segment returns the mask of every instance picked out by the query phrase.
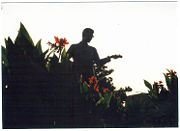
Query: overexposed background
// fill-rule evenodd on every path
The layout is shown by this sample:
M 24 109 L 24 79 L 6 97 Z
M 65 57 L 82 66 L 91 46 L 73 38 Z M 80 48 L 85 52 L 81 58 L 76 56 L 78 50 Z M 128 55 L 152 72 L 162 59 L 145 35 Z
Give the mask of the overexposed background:
M 1 3 L 2 23 L 2 29 L 0 43 L 4 46 L 4 38 L 10 37 L 15 40 L 20 26 L 20 22 L 22 22 L 28 31 L 35 44 L 40 39 L 42 39 L 42 46 L 45 51 L 48 47 L 46 43 L 49 41 L 54 42 L 54 36 L 62 37 L 66 37 L 70 44 L 65 48 L 68 49 L 71 44 L 77 43 L 81 41 L 83 29 L 87 27 L 94 29 L 94 38 L 90 44 L 96 48 L 101 58 L 116 54 L 120 54 L 124 57 L 122 59 L 112 60 L 107 66 L 111 69 L 115 69 L 111 76 L 113 77 L 113 82 L 117 89 L 121 87 L 129 86 L 133 89 L 133 93 L 148 92 L 143 82 L 144 79 L 152 83 L 161 80 L 165 83 L 163 72 L 166 72 L 166 69 L 172 69 L 178 72 L 178 51 L 179 45 L 177 39 L 177 26 L 178 22 L 177 11 L 177 2 L 131 2 L 95 3 L 90 3 Z

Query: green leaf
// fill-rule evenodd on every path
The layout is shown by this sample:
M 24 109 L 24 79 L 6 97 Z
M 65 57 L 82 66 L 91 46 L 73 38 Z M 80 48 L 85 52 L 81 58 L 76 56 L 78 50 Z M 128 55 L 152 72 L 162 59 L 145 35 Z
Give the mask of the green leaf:
M 104 99 L 104 97 L 102 97 L 96 102 L 96 106 L 97 106 L 102 103 L 103 103 Z
M 44 53 L 42 52 L 41 39 L 37 42 L 36 47 L 37 51 L 38 49 L 39 54 L 40 54 Z
M 165 73 L 164 75 L 165 79 L 167 87 L 168 87 L 169 90 L 171 86 L 171 80 Z
M 117 105 L 120 106 L 121 106 L 121 101 L 122 103 L 121 99 L 118 99 L 117 101 Z
M 153 85 L 153 87 L 152 96 L 156 99 L 157 99 L 158 91 L 157 87 L 155 86 L 157 85 Z
M 148 81 L 144 80 L 144 83 L 147 88 L 151 91 L 153 90 L 152 86 Z
M 24 44 L 22 45 L 26 44 L 24 45 L 28 44 L 27 45 L 29 44 L 33 46 L 34 46 L 34 44 L 31 37 L 30 36 L 26 29 L 22 23 L 20 23 L 20 27 L 19 32 L 15 41 L 15 44 L 21 45 Z
M 169 69 L 166 69 L 170 74 L 171 72 Z
M 61 62 L 63 62 L 65 60 L 66 56 L 66 50 L 64 49 L 61 55 Z
M 48 53 L 49 49 L 48 49 L 40 55 L 44 58 L 47 53 Z
M 68 60 L 69 54 L 67 53 L 65 47 L 61 55 L 61 62 L 63 63 L 68 62 Z
M 5 38 L 6 49 L 8 50 L 9 47 L 10 49 L 13 45 L 14 47 L 14 45 L 10 37 L 9 36 L 7 41 Z
M 45 65 L 45 66 L 48 72 L 50 72 L 51 64 L 50 62 Z
M 84 81 L 83 86 L 83 92 L 88 92 L 89 87 L 86 81 Z
M 108 106 L 110 103 L 112 96 L 112 94 L 105 93 L 104 96 L 104 104 L 106 104 Z
M 20 30 L 22 33 L 31 44 L 34 45 L 33 41 L 26 29 L 24 25 L 21 23 L 20 24 Z
M 2 62 L 3 60 L 2 64 L 4 64 L 7 68 L 8 65 L 7 52 L 5 47 L 1 46 L 2 56 Z
M 102 94 L 100 92 L 98 93 L 99 97 L 102 97 Z

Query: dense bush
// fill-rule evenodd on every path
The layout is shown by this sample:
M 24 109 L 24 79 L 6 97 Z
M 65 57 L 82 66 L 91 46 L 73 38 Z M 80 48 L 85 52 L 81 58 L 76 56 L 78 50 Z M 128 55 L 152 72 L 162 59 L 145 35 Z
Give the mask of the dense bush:
M 21 23 L 19 32 L 15 41 L 14 42 L 9 38 L 5 40 L 5 47 L 2 47 L 2 76 L 3 116 L 3 128 L 42 128 L 65 127 L 178 127 L 178 78 L 176 73 L 172 70 L 168 70 L 168 73 L 164 73 L 167 86 L 167 90 L 161 81 L 150 84 L 148 81 L 144 80 L 145 85 L 149 90 L 148 94 L 142 94 L 127 96 L 125 93 L 133 90 L 129 87 L 121 88 L 116 91 L 111 78 L 107 76 L 113 72 L 113 69 L 108 70 L 106 66 L 94 66 L 95 74 L 89 78 L 89 81 L 83 81 L 73 70 L 73 63 L 68 58 L 65 47 L 68 43 L 66 39 L 55 37 L 55 43 L 48 42 L 50 48 L 43 53 L 40 39 L 36 45 L 32 40 L 25 27 Z

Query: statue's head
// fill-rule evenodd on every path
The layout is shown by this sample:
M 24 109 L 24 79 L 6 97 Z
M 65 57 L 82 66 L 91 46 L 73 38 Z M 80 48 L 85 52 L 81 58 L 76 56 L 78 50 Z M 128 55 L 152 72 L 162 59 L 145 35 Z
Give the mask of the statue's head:
M 83 41 L 88 42 L 90 42 L 93 37 L 94 30 L 93 30 L 90 28 L 85 28 L 83 31 L 82 35 L 83 39 Z

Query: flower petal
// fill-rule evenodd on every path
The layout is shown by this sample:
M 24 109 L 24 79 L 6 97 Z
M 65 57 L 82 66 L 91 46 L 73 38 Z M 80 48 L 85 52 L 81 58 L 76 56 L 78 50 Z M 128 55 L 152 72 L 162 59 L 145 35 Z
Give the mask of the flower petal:
M 56 43 L 59 43 L 59 41 L 58 37 L 54 36 Z

